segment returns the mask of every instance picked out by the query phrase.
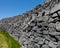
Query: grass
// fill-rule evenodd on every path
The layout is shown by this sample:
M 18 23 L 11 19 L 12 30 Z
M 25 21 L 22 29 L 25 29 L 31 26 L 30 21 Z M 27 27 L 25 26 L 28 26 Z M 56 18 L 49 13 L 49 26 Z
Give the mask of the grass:
M 0 30 L 0 48 L 21 48 L 22 46 L 17 42 L 19 41 L 17 41 L 9 35 L 6 31 L 2 30 Z

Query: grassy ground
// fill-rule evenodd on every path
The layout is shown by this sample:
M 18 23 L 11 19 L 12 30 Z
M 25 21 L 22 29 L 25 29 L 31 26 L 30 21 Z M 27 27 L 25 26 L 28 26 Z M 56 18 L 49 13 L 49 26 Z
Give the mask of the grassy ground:
M 6 31 L 0 30 L 0 48 L 21 48 L 21 46 L 15 39 L 10 36 L 9 35 Z

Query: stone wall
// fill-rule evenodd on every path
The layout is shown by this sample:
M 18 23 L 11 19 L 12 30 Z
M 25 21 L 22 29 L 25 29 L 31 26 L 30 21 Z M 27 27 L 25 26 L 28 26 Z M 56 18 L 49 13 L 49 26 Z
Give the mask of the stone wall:
M 28 11 L 25 13 L 24 14 L 9 18 L 4 19 L 0 21 L 0 29 L 4 29 L 5 30 L 13 37 L 17 40 L 19 41 L 19 42 L 22 46 L 22 48 L 60 48 L 60 6 L 59 8 L 60 3 L 58 2 L 59 0 L 56 1 L 52 0 L 48 2 L 45 2 L 44 4 L 36 6 L 37 7 L 33 9 L 29 11 Z M 53 4 L 51 4 L 52 1 Z

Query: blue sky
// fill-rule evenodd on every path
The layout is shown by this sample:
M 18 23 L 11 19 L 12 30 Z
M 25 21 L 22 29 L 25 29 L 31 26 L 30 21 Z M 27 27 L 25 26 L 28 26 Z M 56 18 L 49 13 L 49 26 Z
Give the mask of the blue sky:
M 21 14 L 31 9 L 37 5 L 43 3 L 45 1 L 43 0 L 0 0 L 0 19 L 1 19 L 14 16 Z

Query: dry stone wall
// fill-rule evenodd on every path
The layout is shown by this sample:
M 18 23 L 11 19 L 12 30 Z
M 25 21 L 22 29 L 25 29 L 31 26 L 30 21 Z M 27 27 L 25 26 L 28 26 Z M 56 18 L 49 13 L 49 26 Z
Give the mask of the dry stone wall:
M 24 14 L 9 18 L 4 19 L 0 21 L 0 29 L 4 29 L 5 30 L 12 36 L 17 40 L 19 41 L 19 42 L 22 46 L 22 48 L 60 48 L 60 9 L 59 4 L 60 6 L 59 0 L 48 0 L 48 3 L 47 0 L 46 1 L 43 5 L 41 5 L 35 6 L 37 7 L 31 10 L 26 13 L 24 13 Z M 53 3 L 51 8 L 50 5 L 51 7 L 51 2 L 52 3 Z

